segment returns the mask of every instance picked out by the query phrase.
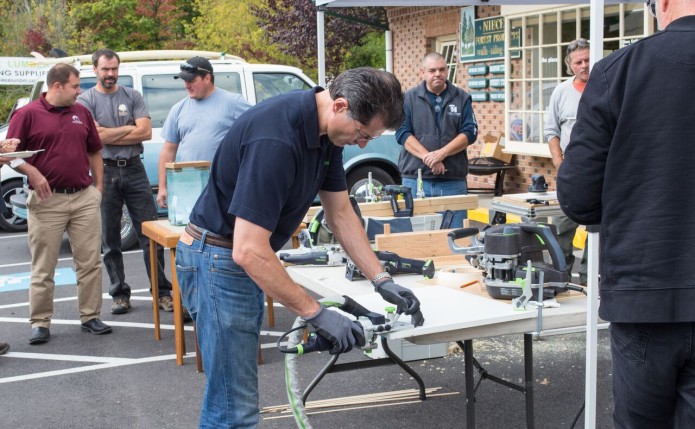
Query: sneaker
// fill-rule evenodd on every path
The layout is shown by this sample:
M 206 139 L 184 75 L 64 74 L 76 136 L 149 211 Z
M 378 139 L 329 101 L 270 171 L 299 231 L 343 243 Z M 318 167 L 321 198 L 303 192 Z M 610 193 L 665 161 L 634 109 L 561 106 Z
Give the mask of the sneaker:
M 167 312 L 173 312 L 174 308 L 173 304 L 173 300 L 171 296 L 167 295 L 168 296 L 163 296 L 159 297 L 158 301 L 159 305 L 159 308 Z
M 114 302 L 111 307 L 111 314 L 124 314 L 129 312 L 131 308 L 131 304 L 130 303 L 129 298 L 116 298 Z

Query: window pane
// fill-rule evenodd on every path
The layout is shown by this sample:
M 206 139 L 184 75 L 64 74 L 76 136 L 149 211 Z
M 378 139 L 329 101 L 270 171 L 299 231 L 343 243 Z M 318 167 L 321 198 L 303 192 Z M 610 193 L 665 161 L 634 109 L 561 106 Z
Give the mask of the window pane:
M 577 30 L 576 19 L 576 10 L 562 12 L 562 25 L 561 29 L 562 35 L 562 43 L 568 43 L 576 39 Z
M 590 40 L 590 13 L 589 8 L 583 7 L 581 8 L 580 33 L 580 37 L 585 39 Z
M 142 77 L 143 97 L 152 119 L 152 128 L 161 128 L 172 106 L 177 102 L 188 95 L 181 80 L 179 79 L 173 79 L 173 74 L 169 75 L 147 75 Z
M 605 6 L 604 27 L 604 38 L 616 38 L 620 36 L 620 22 L 619 5 Z
M 643 18 L 644 9 L 642 4 L 624 4 L 624 36 L 640 36 L 644 35 Z
M 540 82 L 536 81 L 528 81 L 526 84 L 526 94 L 524 106 L 524 110 L 540 110 L 539 94 Z
M 256 102 L 258 103 L 270 97 L 288 92 L 292 90 L 303 89 L 310 89 L 310 85 L 294 74 L 284 73 L 254 73 L 253 75 L 256 98 Z
M 540 143 L 543 136 L 541 136 L 543 128 L 540 122 L 541 118 L 541 114 L 537 112 L 530 112 L 532 113 L 527 113 L 525 117 L 526 121 L 526 128 L 525 141 L 531 143 Z
M 523 82 L 514 81 L 509 84 L 511 94 L 510 105 L 511 110 L 521 110 L 522 94 L 522 88 Z
M 243 95 L 241 86 L 241 82 L 239 73 L 233 72 L 229 73 L 215 73 L 215 85 L 230 92 Z
M 530 48 L 524 50 L 523 60 L 526 68 L 525 69 L 524 78 L 539 78 L 539 66 L 540 62 L 539 53 L 539 48 Z
M 456 42 L 454 41 L 441 43 L 440 52 L 445 59 L 448 67 L 448 79 L 451 83 L 456 84 L 456 68 L 457 64 L 456 51 Z
M 559 83 L 558 81 L 554 80 L 547 80 L 542 82 L 542 106 L 541 110 L 547 111 L 549 107 L 550 98 L 552 93 L 554 89 Z
M 543 44 L 550 44 L 557 43 L 557 14 L 555 13 L 543 15 Z
M 531 17 L 527 17 L 526 21 L 524 45 L 527 46 L 537 46 L 539 43 L 539 37 L 538 32 L 539 20 L 537 16 L 533 16 Z
M 541 60 L 542 64 L 542 77 L 558 77 L 558 63 L 560 60 L 558 53 L 558 47 L 556 46 L 551 47 L 543 48 L 543 55 Z

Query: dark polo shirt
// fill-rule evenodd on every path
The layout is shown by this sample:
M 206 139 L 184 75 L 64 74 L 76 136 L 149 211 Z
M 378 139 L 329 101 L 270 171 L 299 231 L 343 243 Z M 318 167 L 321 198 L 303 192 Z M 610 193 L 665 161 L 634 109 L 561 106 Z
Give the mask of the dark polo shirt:
M 26 161 L 39 170 L 49 183 L 51 188 L 83 188 L 92 184 L 88 154 L 96 152 L 102 149 L 101 143 L 94 120 L 88 110 L 80 104 L 66 107 L 55 107 L 47 102 L 43 93 L 40 98 L 13 113 L 6 138 L 17 138 L 21 141 L 17 149 L 19 151 L 45 149 Z
M 318 87 L 307 91 L 295 91 L 273 97 L 249 109 L 237 119 L 221 143 L 212 162 L 210 179 L 190 215 L 191 222 L 207 230 L 226 236 L 231 236 L 237 216 L 271 231 L 270 245 L 276 252 L 289 240 L 307 212 L 319 190 L 335 192 L 347 190 L 347 186 L 342 161 L 342 149 L 332 144 L 326 136 L 319 137 L 318 115 L 315 94 L 324 90 Z

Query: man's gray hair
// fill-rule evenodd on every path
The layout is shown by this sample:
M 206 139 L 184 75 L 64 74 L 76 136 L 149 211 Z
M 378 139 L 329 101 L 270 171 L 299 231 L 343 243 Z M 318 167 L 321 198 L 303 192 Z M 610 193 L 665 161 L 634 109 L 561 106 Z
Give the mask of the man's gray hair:
M 585 38 L 580 38 L 571 42 L 567 47 L 566 55 L 564 60 L 566 65 L 568 75 L 574 75 L 574 73 L 571 69 L 570 64 L 570 54 L 578 50 L 589 49 L 589 43 Z
M 422 68 L 425 68 L 425 65 L 428 60 L 443 60 L 446 62 L 445 58 L 441 53 L 437 52 L 429 52 L 423 57 L 421 65 Z
M 394 75 L 388 72 L 368 67 L 360 67 L 343 72 L 334 79 L 329 88 L 330 97 L 334 100 L 342 96 L 349 102 L 349 113 L 351 118 L 363 124 L 367 125 L 376 117 L 380 118 L 387 129 L 398 129 L 404 121 L 403 96 L 401 85 Z

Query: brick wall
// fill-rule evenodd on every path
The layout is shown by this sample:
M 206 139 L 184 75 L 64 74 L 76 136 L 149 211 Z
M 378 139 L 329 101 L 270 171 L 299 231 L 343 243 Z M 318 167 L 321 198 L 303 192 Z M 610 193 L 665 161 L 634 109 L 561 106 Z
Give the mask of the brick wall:
M 401 82 L 405 90 L 418 85 L 422 79 L 420 64 L 422 57 L 427 53 L 436 49 L 436 38 L 458 33 L 460 14 L 460 7 L 391 7 L 386 9 L 393 40 L 394 73 Z M 511 163 L 519 168 L 507 172 L 503 189 L 507 193 L 527 192 L 533 174 L 543 174 L 550 185 L 550 189 L 554 189 L 556 172 L 550 159 L 519 155 L 515 155 Z M 473 106 L 479 126 L 479 137 L 477 142 L 468 149 L 469 158 L 479 157 L 482 146 L 482 136 L 491 132 L 495 133 L 504 131 L 504 102 L 474 102 Z M 457 86 L 469 92 L 467 84 L 469 76 L 467 72 L 468 67 L 487 64 L 485 61 L 478 63 L 459 63 L 457 67 Z M 481 176 L 468 175 L 468 187 L 494 187 L 494 175 Z M 500 12 L 499 6 L 476 6 L 476 18 L 499 16 Z M 490 63 L 500 63 L 501 59 Z

